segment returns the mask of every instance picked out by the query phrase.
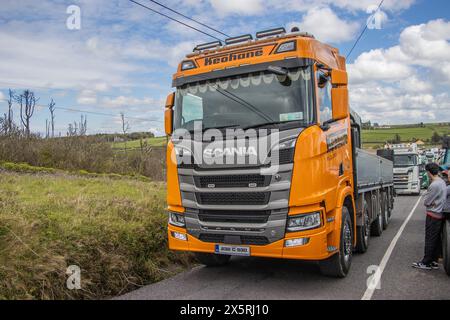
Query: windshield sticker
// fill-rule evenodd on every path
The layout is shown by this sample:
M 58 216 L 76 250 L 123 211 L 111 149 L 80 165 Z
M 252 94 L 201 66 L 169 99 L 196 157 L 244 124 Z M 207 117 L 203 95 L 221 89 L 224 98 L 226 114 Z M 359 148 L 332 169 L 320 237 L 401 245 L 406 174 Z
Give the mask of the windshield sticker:
M 280 121 L 287 121 L 300 120 L 304 120 L 303 112 L 295 112 L 291 113 L 287 113 L 281 114 L 279 115 L 280 119 Z

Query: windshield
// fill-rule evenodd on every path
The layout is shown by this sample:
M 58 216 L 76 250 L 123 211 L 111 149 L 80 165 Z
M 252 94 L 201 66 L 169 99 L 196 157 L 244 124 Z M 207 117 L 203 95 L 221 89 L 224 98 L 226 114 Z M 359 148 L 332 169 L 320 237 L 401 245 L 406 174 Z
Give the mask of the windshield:
M 234 127 L 247 128 L 255 126 L 274 125 L 278 124 L 283 125 L 290 124 L 296 126 L 306 126 L 312 123 L 314 119 L 313 110 L 311 67 L 291 69 L 286 77 L 267 72 L 262 72 L 208 81 L 187 84 L 177 89 L 174 119 L 174 129 L 182 128 L 193 131 L 195 121 L 202 121 L 202 129 Z
M 414 166 L 418 164 L 416 155 L 394 155 L 394 166 L 397 167 Z

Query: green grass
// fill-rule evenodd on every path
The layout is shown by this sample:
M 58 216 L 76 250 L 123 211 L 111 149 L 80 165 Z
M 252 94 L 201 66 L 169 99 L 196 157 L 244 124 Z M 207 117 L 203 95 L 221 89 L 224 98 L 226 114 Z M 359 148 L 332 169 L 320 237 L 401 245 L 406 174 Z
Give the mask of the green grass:
M 124 148 L 131 149 L 140 148 L 141 146 L 141 140 L 131 140 L 133 141 L 121 142 L 113 143 L 113 148 L 116 149 L 126 149 Z M 155 137 L 153 138 L 143 139 L 143 142 L 147 142 L 148 146 L 159 147 L 166 146 L 167 141 L 167 137 Z
M 402 142 L 412 142 L 413 139 L 418 139 L 424 141 L 430 140 L 432 136 L 435 131 L 442 136 L 442 135 L 449 134 L 450 136 L 450 124 L 440 126 L 435 124 L 428 124 L 423 127 L 403 126 L 393 126 L 392 128 L 386 129 L 362 130 L 362 140 L 365 146 L 382 145 L 389 140 L 393 140 L 396 134 L 399 134 Z
M 132 179 L 113 179 L 106 177 L 86 177 L 63 174 L 32 174 L 11 172 L 2 170 L 0 177 L 0 299 L 83 299 L 104 298 L 122 294 L 143 285 L 161 280 L 182 270 L 190 263 L 190 255 L 170 252 L 167 248 L 165 201 L 165 187 L 164 183 L 148 182 Z M 67 290 L 66 285 L 66 270 L 69 265 L 78 265 L 81 269 L 81 290 Z

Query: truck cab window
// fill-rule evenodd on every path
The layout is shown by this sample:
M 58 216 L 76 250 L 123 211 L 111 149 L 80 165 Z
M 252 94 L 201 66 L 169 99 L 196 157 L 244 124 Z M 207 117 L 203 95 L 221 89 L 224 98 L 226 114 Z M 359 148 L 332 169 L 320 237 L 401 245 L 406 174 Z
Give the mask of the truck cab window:
M 321 71 L 318 71 L 317 74 L 318 90 L 319 104 L 320 122 L 323 123 L 332 119 L 332 113 L 331 92 L 331 87 L 332 87 L 331 83 L 330 78 Z

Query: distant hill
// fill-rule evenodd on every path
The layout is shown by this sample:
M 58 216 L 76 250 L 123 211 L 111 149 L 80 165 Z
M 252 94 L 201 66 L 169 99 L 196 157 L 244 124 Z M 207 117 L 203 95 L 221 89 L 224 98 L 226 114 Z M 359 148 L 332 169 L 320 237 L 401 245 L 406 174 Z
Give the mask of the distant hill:
M 450 135 L 450 123 L 435 123 L 433 124 L 422 124 L 400 125 L 394 125 L 368 129 L 364 129 L 362 132 L 362 136 L 363 146 L 366 148 L 371 148 L 384 145 L 388 141 L 394 141 L 396 138 L 397 133 L 401 141 L 398 142 L 413 142 L 417 140 L 421 140 L 427 145 L 440 145 L 440 142 L 436 142 L 431 139 L 436 132 L 439 136 Z

